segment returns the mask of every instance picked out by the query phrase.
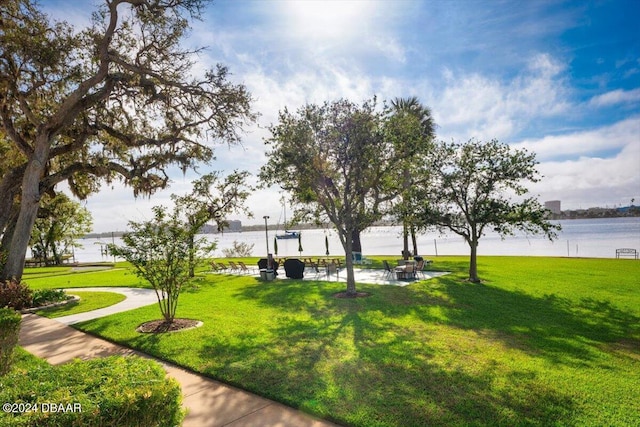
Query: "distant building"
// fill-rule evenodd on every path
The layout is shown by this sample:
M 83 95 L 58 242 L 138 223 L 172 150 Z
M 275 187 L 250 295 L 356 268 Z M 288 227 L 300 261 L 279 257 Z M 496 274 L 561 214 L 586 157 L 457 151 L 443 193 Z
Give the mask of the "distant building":
M 546 201 L 544 204 L 545 208 L 551 211 L 552 214 L 561 214 L 561 201 L 557 200 L 552 200 L 554 201 Z
M 242 231 L 242 222 L 239 220 L 232 220 L 228 221 L 228 227 L 225 228 L 225 231 L 235 232 L 239 232 Z

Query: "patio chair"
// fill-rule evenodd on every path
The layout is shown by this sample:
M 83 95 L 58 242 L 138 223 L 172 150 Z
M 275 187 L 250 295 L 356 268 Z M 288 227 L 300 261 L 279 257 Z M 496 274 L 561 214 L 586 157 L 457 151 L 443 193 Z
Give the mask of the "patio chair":
M 253 271 L 247 267 L 247 266 L 244 262 L 240 261 L 239 260 L 238 264 L 242 273 L 245 274 L 253 274 Z
M 233 261 L 229 261 L 230 271 L 235 272 L 240 272 L 241 270 L 239 266 L 234 262 Z
M 415 265 L 412 261 L 405 264 L 395 267 L 394 272 L 398 280 L 405 279 L 409 279 L 411 280 L 416 279 L 416 272 Z
M 216 264 L 219 270 L 223 272 L 226 272 L 230 269 L 222 262 L 216 262 Z
M 421 259 L 416 262 L 415 270 L 415 274 L 418 275 L 418 274 L 422 276 L 423 279 L 426 278 L 424 272 L 423 268 L 424 270 L 425 263 L 424 259 Z
M 393 270 L 392 270 L 388 261 L 384 260 L 383 259 L 384 272 L 383 277 L 393 277 Z
M 335 263 L 335 262 L 331 262 L 326 264 L 326 273 L 328 277 L 334 274 L 338 277 L 338 264 Z
M 216 273 L 220 272 L 220 268 L 218 266 L 215 261 L 211 261 L 210 263 L 211 271 L 215 273 Z

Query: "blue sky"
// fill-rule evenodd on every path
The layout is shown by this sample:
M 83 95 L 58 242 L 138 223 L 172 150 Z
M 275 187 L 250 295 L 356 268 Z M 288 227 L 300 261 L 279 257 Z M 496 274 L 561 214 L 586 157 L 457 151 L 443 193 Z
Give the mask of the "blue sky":
M 306 103 L 318 103 L 343 97 L 358 102 L 376 95 L 380 100 L 414 95 L 433 110 L 439 139 L 465 141 L 473 137 L 482 140 L 496 138 L 518 148 L 525 147 L 537 153 L 543 180 L 529 187 L 542 201 L 560 199 L 564 209 L 627 205 L 633 197 L 640 203 L 640 26 L 640 1 L 419 1 L 415 0 L 349 1 L 220 0 L 207 7 L 202 20 L 194 23 L 187 45 L 195 47 L 206 46 L 195 67 L 196 74 L 218 62 L 228 65 L 235 81 L 244 83 L 255 98 L 254 109 L 261 114 L 260 122 L 245 135 L 243 147 L 217 147 L 217 160 L 200 171 L 242 169 L 256 173 L 265 162 L 263 138 L 269 135 L 265 128 L 276 120 L 278 111 L 287 106 L 292 111 Z M 128 219 L 140 220 L 150 217 L 149 207 L 168 202 L 169 193 L 186 193 L 195 175 L 176 172 L 172 187 L 149 200 L 134 200 L 132 192 L 117 185 L 89 199 L 87 206 L 93 213 L 95 231 L 124 230 Z M 75 1 L 43 1 L 43 8 L 57 19 L 65 19 L 79 26 L 87 23 L 89 10 Z M 280 218 L 276 189 L 256 193 L 248 202 L 256 218 L 245 223 L 261 223 L 263 215 Z

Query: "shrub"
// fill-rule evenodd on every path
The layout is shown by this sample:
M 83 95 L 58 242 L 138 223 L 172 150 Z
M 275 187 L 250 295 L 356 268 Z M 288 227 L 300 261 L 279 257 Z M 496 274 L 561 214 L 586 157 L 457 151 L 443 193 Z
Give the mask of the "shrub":
M 30 404 L 49 402 L 72 410 L 51 412 L 0 413 L 0 427 L 8 426 L 23 427 L 37 425 L 56 426 L 105 426 L 172 427 L 180 424 L 184 415 L 181 406 L 181 392 L 179 384 L 174 379 L 168 379 L 163 368 L 156 362 L 134 356 L 127 357 L 115 356 L 87 361 L 78 360 L 61 366 L 53 366 L 43 363 L 20 348 L 19 359 L 13 369 L 2 381 L 4 387 L 0 387 L 0 401 Z
M 180 219 L 180 212 L 176 208 L 172 213 L 168 213 L 166 208 L 159 206 L 152 207 L 154 214 L 154 220 L 142 222 L 129 221 L 129 227 L 133 230 L 122 235 L 124 246 L 109 245 L 110 253 L 123 258 L 131 263 L 135 270 L 135 274 L 149 282 L 156 292 L 161 313 L 166 324 L 171 324 L 174 320 L 180 294 L 183 287 L 187 285 L 193 279 L 190 273 L 191 266 L 196 264 L 199 259 L 198 253 L 207 251 L 204 245 L 205 239 L 195 239 L 195 232 L 189 225 Z
M 61 289 L 40 289 L 33 292 L 32 305 L 36 307 L 42 306 L 48 304 L 67 300 L 67 294 Z
M 21 315 L 12 309 L 0 308 L 0 375 L 5 375 L 11 367 L 13 351 L 18 341 L 21 319 Z
M 234 240 L 231 248 L 222 249 L 224 256 L 228 258 L 239 257 L 243 258 L 246 257 L 250 257 L 254 248 L 254 244 L 249 244 L 245 242 L 239 242 Z
M 4 283 L 0 282 L 0 307 L 8 307 L 16 310 L 20 310 L 24 308 L 28 308 L 32 306 L 33 293 L 26 283 L 13 279 L 9 280 Z

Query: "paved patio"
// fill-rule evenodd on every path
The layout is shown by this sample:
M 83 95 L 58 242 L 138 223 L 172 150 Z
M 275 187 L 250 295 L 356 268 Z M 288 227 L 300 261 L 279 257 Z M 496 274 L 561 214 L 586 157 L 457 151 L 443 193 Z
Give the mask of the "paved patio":
M 402 286 L 406 286 L 418 281 L 430 279 L 448 274 L 448 272 L 424 271 L 418 273 L 416 280 L 398 280 L 394 274 L 385 274 L 385 271 L 381 269 L 368 269 L 354 268 L 354 274 L 356 283 L 383 285 Z M 317 273 L 310 268 L 305 269 L 304 280 L 324 280 L 331 281 L 346 282 L 347 275 L 345 267 L 339 270 L 337 274 L 327 274 L 326 270 L 321 267 Z M 284 274 L 284 270 L 279 272 L 278 278 L 287 279 Z

